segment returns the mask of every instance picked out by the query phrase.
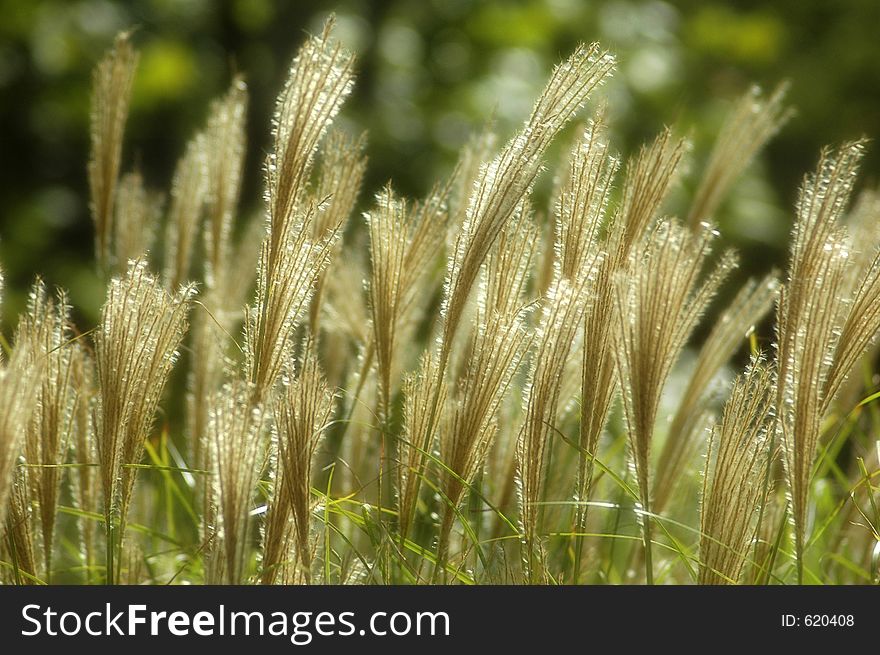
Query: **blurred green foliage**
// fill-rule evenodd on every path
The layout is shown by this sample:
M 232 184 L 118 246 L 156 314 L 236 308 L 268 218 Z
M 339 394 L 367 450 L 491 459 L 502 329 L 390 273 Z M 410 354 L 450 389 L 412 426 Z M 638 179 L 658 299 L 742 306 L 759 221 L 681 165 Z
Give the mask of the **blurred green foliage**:
M 8 281 L 3 317 L 8 329 L 35 274 L 70 289 L 83 326 L 93 324 L 103 293 L 92 263 L 92 230 L 88 212 L 86 175 L 90 71 L 117 31 L 134 26 L 141 59 L 127 132 L 124 169 L 139 165 L 151 187 L 166 188 L 188 137 L 199 127 L 211 98 L 221 93 L 236 70 L 244 73 L 251 89 L 247 175 L 243 192 L 243 213 L 260 210 L 261 164 L 269 145 L 269 118 L 287 66 L 305 31 L 316 32 L 330 10 L 338 15 L 338 37 L 359 55 L 358 86 L 341 119 L 351 131 L 368 129 L 370 166 L 362 201 L 388 179 L 404 194 L 418 195 L 449 170 L 462 143 L 492 115 L 502 136 L 524 119 L 552 64 L 581 41 L 597 40 L 618 54 L 621 67 L 606 89 L 616 148 L 627 154 L 665 124 L 676 123 L 693 141 L 690 170 L 679 201 L 685 202 L 730 103 L 754 81 L 768 88 L 785 78 L 791 81 L 790 101 L 799 112 L 742 179 L 717 218 L 727 239 L 742 251 L 746 273 L 781 265 L 794 196 L 802 175 L 813 167 L 820 147 L 880 129 L 880 59 L 876 42 L 880 5 L 876 0 L 797 0 L 757 1 L 531 0 L 496 2 L 473 0 L 341 0 L 335 1 L 209 0 L 0 0 L 0 208 L 0 260 Z M 865 165 L 867 180 L 877 179 L 880 157 L 872 151 Z

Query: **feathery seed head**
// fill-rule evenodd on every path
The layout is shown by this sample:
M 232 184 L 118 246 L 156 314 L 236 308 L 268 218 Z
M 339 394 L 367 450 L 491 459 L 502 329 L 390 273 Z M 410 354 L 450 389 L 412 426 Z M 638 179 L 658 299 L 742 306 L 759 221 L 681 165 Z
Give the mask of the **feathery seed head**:
M 700 584 L 736 583 L 740 579 L 755 529 L 755 516 L 764 491 L 763 480 L 769 443 L 775 420 L 773 402 L 775 381 L 773 372 L 760 355 L 753 358 L 749 368 L 735 382 L 720 423 L 714 426 L 705 477 L 701 513 L 700 560 L 699 579 Z
M 783 82 L 765 99 L 760 88 L 755 85 L 742 96 L 721 128 L 705 169 L 688 215 L 688 224 L 694 226 L 703 221 L 711 219 L 727 192 L 758 151 L 792 116 L 793 110 L 785 106 L 784 99 L 788 86 Z
M 643 146 L 637 156 L 628 161 L 621 203 L 609 227 L 608 246 L 610 254 L 614 256 L 614 269 L 624 266 L 630 254 L 657 216 L 662 204 L 676 180 L 679 165 L 687 147 L 687 141 L 674 139 L 671 129 L 665 128 L 649 146 Z
M 327 384 L 311 346 L 306 343 L 304 359 L 300 370 L 295 372 L 292 363 L 288 363 L 282 382 L 281 391 L 274 404 L 275 434 L 278 446 L 278 462 L 280 474 L 284 478 L 285 500 L 293 519 L 293 535 L 294 557 L 300 569 L 299 573 L 306 581 L 310 580 L 313 551 L 311 528 L 311 471 L 318 446 L 328 426 L 334 405 L 335 395 Z
M 245 126 L 247 114 L 248 98 L 247 86 L 241 77 L 237 76 L 224 96 L 212 104 L 205 132 L 205 155 L 206 177 L 205 199 L 207 219 L 204 232 L 206 259 L 205 281 L 210 288 L 223 288 L 229 260 L 232 255 L 231 250 L 232 227 L 239 199 L 246 144 Z
M 556 209 L 558 216 L 558 233 L 557 240 L 563 276 L 572 279 L 587 266 L 588 259 L 595 255 L 595 246 L 599 231 L 604 221 L 613 178 L 619 166 L 619 160 L 609 154 L 603 110 L 584 130 L 582 136 L 574 145 Z
M 407 376 L 403 384 L 404 400 L 404 419 L 405 433 L 398 445 L 398 454 L 400 461 L 397 478 L 398 507 L 400 532 L 405 538 L 413 521 L 421 483 L 426 471 L 429 456 L 434 450 L 435 434 L 431 424 L 431 412 L 433 399 L 438 396 L 440 407 L 446 406 L 448 389 L 445 383 L 437 373 L 437 358 L 432 349 L 428 349 L 422 356 L 418 372 Z M 437 384 L 441 385 L 438 390 L 433 387 Z
M 364 153 L 366 142 L 366 133 L 362 133 L 359 137 L 353 138 L 341 130 L 332 129 L 328 134 L 321 148 L 321 159 L 317 183 L 312 194 L 317 210 L 312 226 L 314 239 L 321 239 L 347 221 L 357 201 L 368 159 Z
M 73 415 L 75 399 L 72 375 L 74 348 L 69 342 L 70 307 L 65 294 L 59 291 L 57 302 L 50 298 L 42 281 L 38 279 L 30 292 L 27 310 L 20 320 L 15 343 L 25 348 L 32 358 L 31 363 L 43 372 L 37 385 L 34 412 L 24 438 L 24 455 L 29 467 L 21 472 L 22 481 L 27 488 L 20 491 L 27 508 L 35 501 L 39 508 L 38 515 L 45 574 L 50 574 L 55 530 L 55 522 L 61 483 L 61 468 L 64 463 L 74 426 Z
M 278 98 L 273 123 L 274 150 L 266 164 L 267 192 L 271 229 L 276 233 L 273 237 L 273 257 L 282 246 L 296 214 L 295 208 L 302 200 L 317 145 L 353 86 L 353 69 L 354 58 L 330 38 L 334 22 L 332 16 L 326 23 L 321 37 L 310 37 L 293 60 L 284 88 Z
M 440 432 L 440 457 L 450 471 L 443 470 L 441 489 L 451 506 L 458 506 L 468 485 L 472 482 L 482 466 L 497 431 L 496 422 L 499 410 L 513 377 L 530 345 L 532 338 L 522 325 L 520 317 L 494 313 L 478 320 L 476 332 L 471 341 L 463 376 L 459 379 L 451 397 L 451 406 L 447 424 Z
M 219 551 L 223 553 L 223 581 L 228 584 L 240 584 L 245 581 L 249 538 L 251 523 L 250 513 L 257 485 L 264 464 L 266 416 L 260 405 L 253 405 L 251 401 L 253 393 L 248 384 L 238 381 L 226 385 L 212 397 L 208 426 L 209 439 L 212 447 L 211 459 L 218 527 L 216 535 L 222 545 Z
M 703 280 L 700 279 L 717 232 L 705 223 L 696 234 L 672 220 L 659 223 L 646 237 L 642 246 L 632 254 L 629 271 L 617 273 L 615 301 L 617 315 L 616 354 L 626 419 L 643 502 L 646 510 L 649 503 L 648 469 L 649 451 L 661 394 L 672 367 L 709 302 L 728 273 L 735 265 L 735 257 L 727 252 Z
M 199 133 L 187 144 L 185 152 L 179 162 L 175 171 L 171 189 L 171 198 L 165 238 L 165 260 L 164 269 L 166 282 L 170 289 L 175 289 L 190 277 L 191 263 L 196 237 L 200 229 L 206 195 L 208 188 L 208 142 L 205 133 Z
M 555 427 L 559 410 L 560 393 L 567 360 L 587 307 L 595 273 L 595 268 L 578 272 L 574 281 L 564 277 L 557 278 L 543 302 L 543 310 L 536 332 L 536 345 L 524 400 L 525 417 L 516 445 L 518 484 L 521 508 L 521 520 L 526 548 L 526 566 L 530 574 L 535 574 L 536 556 L 541 545 L 537 544 L 538 503 L 544 481 L 545 453 L 550 434 Z
M 353 57 L 330 39 L 334 20 L 332 16 L 326 23 L 322 36 L 309 38 L 292 63 L 287 81 L 278 99 L 273 127 L 274 149 L 266 164 L 266 196 L 268 208 L 267 236 L 261 249 L 258 271 L 256 304 L 248 310 L 245 328 L 247 374 L 257 399 L 262 399 L 275 384 L 286 360 L 290 357 L 291 339 L 331 253 L 338 234 L 338 229 L 316 241 L 311 241 L 312 227 L 319 208 L 304 202 L 307 184 L 318 142 L 331 123 L 352 86 Z
M 371 269 L 369 292 L 374 338 L 380 375 L 380 387 L 386 408 L 392 392 L 390 388 L 396 328 L 398 323 L 401 287 L 405 254 L 408 245 L 409 229 L 406 204 L 394 195 L 387 185 L 376 197 L 377 209 L 365 215 L 369 227 L 370 239 Z
M 290 356 L 297 327 L 303 319 L 317 281 L 327 264 L 338 233 L 316 243 L 310 241 L 304 229 L 288 240 L 283 255 L 272 265 L 271 238 L 264 239 L 260 254 L 255 305 L 248 308 L 245 323 L 245 337 L 246 367 L 248 378 L 253 384 L 257 398 L 262 398 L 272 389 L 282 371 L 285 362 Z
M 88 170 L 90 193 L 90 207 L 96 231 L 96 254 L 100 265 L 107 269 L 111 261 L 110 245 L 113 232 L 114 205 L 122 151 L 123 135 L 138 57 L 131 43 L 129 33 L 121 33 L 116 37 L 113 47 L 105 56 L 94 70 L 92 83 L 91 118 L 90 136 L 91 152 Z
M 540 169 L 542 157 L 553 138 L 577 113 L 591 92 L 612 73 L 615 58 L 594 44 L 588 47 L 582 45 L 564 62 L 556 67 L 524 127 L 507 145 L 498 156 L 482 168 L 473 192 L 462 229 L 457 239 L 447 276 L 443 313 L 445 319 L 441 365 L 442 369 L 469 296 L 483 262 L 503 228 L 531 187 Z
M 531 209 L 526 201 L 522 201 L 508 224 L 499 236 L 498 241 L 488 255 L 478 299 L 480 311 L 487 315 L 494 313 L 505 315 L 514 315 L 528 304 L 527 292 L 529 280 L 533 270 L 533 261 L 536 255 L 536 245 L 539 240 L 539 231 L 531 214 Z
M 142 455 L 144 439 L 148 436 L 163 389 L 177 357 L 177 349 L 187 329 L 186 317 L 196 288 L 191 285 L 182 287 L 174 294 L 168 293 L 149 271 L 144 260 L 131 261 L 126 275 L 112 278 L 95 337 L 96 364 L 99 383 L 99 402 L 97 412 L 98 448 L 106 514 L 118 513 L 124 521 L 137 469 L 123 468 L 123 464 L 138 464 Z
M 657 472 L 653 488 L 653 502 L 656 513 L 662 511 L 697 444 L 702 424 L 703 409 L 712 381 L 738 347 L 744 343 L 747 335 L 769 310 L 778 295 L 780 284 L 775 274 L 771 274 L 759 281 L 752 278 L 742 287 L 728 307 L 717 319 L 701 348 L 686 388 L 681 397 L 658 461 Z
M 842 384 L 858 359 L 872 343 L 880 327 L 880 254 L 871 259 L 850 256 L 849 240 L 841 221 L 847 207 L 864 149 L 864 140 L 845 144 L 836 151 L 824 150 L 815 173 L 807 176 L 799 194 L 788 278 L 777 305 L 777 347 L 779 423 L 795 527 L 795 543 L 800 568 L 805 538 L 810 484 L 824 417 Z
M 157 230 L 164 200 L 162 194 L 146 190 L 142 176 L 138 170 L 123 176 L 119 182 L 115 206 L 112 263 L 118 272 L 123 272 L 129 260 L 145 257 L 152 246 Z
M 8 498 L 21 448 L 22 440 L 28 429 L 36 399 L 35 391 L 39 388 L 43 359 L 39 357 L 34 357 L 27 350 L 27 346 L 23 344 L 14 349 L 7 363 L 0 367 L 0 525 L 4 524 Z

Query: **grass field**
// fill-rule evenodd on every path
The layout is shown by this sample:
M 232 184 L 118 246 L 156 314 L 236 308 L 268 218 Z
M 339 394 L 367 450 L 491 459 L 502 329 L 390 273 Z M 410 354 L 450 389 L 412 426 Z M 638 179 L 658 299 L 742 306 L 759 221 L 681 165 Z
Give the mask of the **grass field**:
M 687 126 L 672 126 L 630 155 L 615 151 L 602 87 L 619 62 L 599 44 L 580 46 L 555 67 L 517 134 L 496 135 L 490 123 L 463 148 L 457 166 L 421 200 L 395 193 L 393 181 L 365 198 L 368 135 L 348 134 L 333 124 L 355 82 L 356 58 L 334 41 L 332 18 L 322 34 L 307 38 L 291 65 L 271 126 L 274 145 L 265 162 L 264 214 L 248 218 L 239 209 L 249 91 L 240 77 L 212 105 L 176 168 L 167 197 L 148 187 L 123 155 L 129 101 L 139 59 L 130 34 L 121 34 L 94 70 L 88 178 L 97 267 L 107 286 L 98 325 L 74 325 L 68 297 L 37 280 L 14 334 L 5 340 L 0 386 L 0 579 L 7 583 L 244 584 L 738 584 L 875 584 L 880 582 L 880 453 L 876 333 L 880 327 L 880 192 L 858 184 L 864 140 L 828 147 L 805 174 L 792 215 L 787 268 L 739 286 L 732 279 L 739 255 L 723 248 L 712 218 L 742 172 L 790 116 L 784 89 L 751 90 L 732 106 L 705 167 L 688 167 Z M 680 218 L 666 214 L 668 197 L 684 190 L 694 189 Z M 549 156 L 552 142 L 564 143 L 560 162 Z M 549 198 L 533 191 L 548 180 Z

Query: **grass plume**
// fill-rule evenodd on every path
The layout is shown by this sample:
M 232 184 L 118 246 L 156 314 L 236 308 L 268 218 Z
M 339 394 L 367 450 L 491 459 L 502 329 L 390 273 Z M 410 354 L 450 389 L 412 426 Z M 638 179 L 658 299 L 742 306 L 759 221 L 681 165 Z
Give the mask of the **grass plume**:
M 321 37 L 310 37 L 294 59 L 287 81 L 278 99 L 273 131 L 274 149 L 266 164 L 266 200 L 268 207 L 267 235 L 260 252 L 256 302 L 248 311 L 245 334 L 248 378 L 253 384 L 255 399 L 263 399 L 275 383 L 290 352 L 292 336 L 302 318 L 322 269 L 326 265 L 334 238 L 332 234 L 313 242 L 309 227 L 318 208 L 304 204 L 306 185 L 318 143 L 351 90 L 353 57 L 331 39 L 333 20 L 327 22 Z
M 97 440 L 103 495 L 105 525 L 108 533 L 108 555 L 107 582 L 113 581 L 113 552 L 121 542 L 137 469 L 126 466 L 139 464 L 165 384 L 177 357 L 177 349 L 187 328 L 186 319 L 190 303 L 195 291 L 193 286 L 182 287 L 174 294 L 168 293 L 146 269 L 146 264 L 142 260 L 131 263 L 126 274 L 111 280 L 99 327 L 94 337 L 99 391 L 97 414 Z
M 594 43 L 590 46 L 579 46 L 568 59 L 556 67 L 524 127 L 505 147 L 498 156 L 482 168 L 469 203 L 465 220 L 456 242 L 448 271 L 443 313 L 444 321 L 440 368 L 444 369 L 465 306 L 482 264 L 505 225 L 531 187 L 540 169 L 542 156 L 552 140 L 579 110 L 592 91 L 610 75 L 614 66 L 614 58 Z
M 764 492 L 764 475 L 766 456 L 775 422 L 773 403 L 775 388 L 774 373 L 761 357 L 756 357 L 742 376 L 735 381 L 720 423 L 713 427 L 703 493 L 701 515 L 699 583 L 704 584 L 737 583 L 741 578 L 750 544 L 755 531 L 757 510 Z
M 651 486 L 650 451 L 662 391 L 673 365 L 718 287 L 735 263 L 733 256 L 727 252 L 703 281 L 701 275 L 717 232 L 705 224 L 697 235 L 673 221 L 661 221 L 648 235 L 643 246 L 633 254 L 629 275 L 617 274 L 615 303 L 617 320 L 616 358 L 623 395 L 623 403 L 641 503 L 646 559 L 646 578 L 650 585 L 653 578 L 651 555 Z
M 99 266 L 106 270 L 113 264 L 111 248 L 116 191 L 121 163 L 123 137 L 133 82 L 139 56 L 132 46 L 129 33 L 121 33 L 116 39 L 112 48 L 95 68 L 92 81 L 91 138 L 91 155 L 88 167 L 91 212 L 95 227 L 96 244 L 95 249 Z
M 251 392 L 244 383 L 232 383 L 226 385 L 213 396 L 208 428 L 212 452 L 211 458 L 214 499 L 217 510 L 217 530 L 213 537 L 220 542 L 213 547 L 219 552 L 220 563 L 214 570 L 214 583 L 241 584 L 247 579 L 249 552 L 248 547 L 252 521 L 250 515 L 264 461 L 265 439 L 265 415 L 261 407 L 250 404 Z
M 55 526 L 61 488 L 62 469 L 71 439 L 75 398 L 72 375 L 74 348 L 69 342 L 70 307 L 65 294 L 61 291 L 56 302 L 49 297 L 44 284 L 38 279 L 31 292 L 27 311 L 20 322 L 16 342 L 26 346 L 32 357 L 43 359 L 43 373 L 36 396 L 34 413 L 25 437 L 24 453 L 28 468 L 22 472 L 26 480 L 26 498 L 37 503 L 44 576 L 48 579 L 52 570 L 52 556 L 55 544 Z
M 806 178 L 799 194 L 788 275 L 777 305 L 777 356 L 779 375 L 777 398 L 780 431 L 790 491 L 799 580 L 803 580 L 804 552 L 807 529 L 810 486 L 825 415 L 839 389 L 858 359 L 871 344 L 880 326 L 877 304 L 880 299 L 880 255 L 850 258 L 851 247 L 842 218 L 848 204 L 865 144 L 858 141 L 845 144 L 835 151 L 824 151 L 815 172 Z
M 284 477 L 285 501 L 293 520 L 293 557 L 295 564 L 295 579 L 311 581 L 314 546 L 312 538 L 312 524 L 311 471 L 316 451 L 330 420 L 334 402 L 334 395 L 320 371 L 316 357 L 307 347 L 299 372 L 289 369 L 282 384 L 282 390 L 276 406 L 275 414 L 279 472 Z
M 666 439 L 657 462 L 657 474 L 654 480 L 653 493 L 654 510 L 659 513 L 665 509 L 686 464 L 695 449 L 700 426 L 712 381 L 734 353 L 745 341 L 747 335 L 772 307 L 778 293 L 779 283 L 774 273 L 759 280 L 752 279 L 746 282 L 716 321 L 701 347 L 692 371 L 672 419 Z
M 711 220 L 727 192 L 758 151 L 792 117 L 793 111 L 784 104 L 788 84 L 781 84 L 765 99 L 759 86 L 753 86 L 740 98 L 722 126 L 709 158 L 689 211 L 687 221 L 692 227 L 704 221 Z

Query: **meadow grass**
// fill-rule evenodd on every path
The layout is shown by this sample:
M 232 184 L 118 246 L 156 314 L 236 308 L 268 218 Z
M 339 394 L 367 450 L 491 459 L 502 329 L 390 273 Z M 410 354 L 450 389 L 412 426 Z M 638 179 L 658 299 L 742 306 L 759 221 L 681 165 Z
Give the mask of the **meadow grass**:
M 875 339 L 880 323 L 880 192 L 866 188 L 853 200 L 863 141 L 826 150 L 804 181 L 793 215 L 790 256 L 785 269 L 730 289 L 738 255 L 716 247 L 723 239 L 711 222 L 750 160 L 790 116 L 783 85 L 767 96 L 752 88 L 732 107 L 682 218 L 667 215 L 670 195 L 687 175 L 688 144 L 672 126 L 629 157 L 615 153 L 600 90 L 617 63 L 599 44 L 580 46 L 554 69 L 520 130 L 505 142 L 489 128 L 466 143 L 454 170 L 422 199 L 403 198 L 390 182 L 370 196 L 362 187 L 369 149 L 366 135 L 349 135 L 332 125 L 355 82 L 355 57 L 334 41 L 332 18 L 320 35 L 308 37 L 293 60 L 271 123 L 273 144 L 264 164 L 264 216 L 247 221 L 239 208 L 249 90 L 240 76 L 209 109 L 204 127 L 185 146 L 170 179 L 168 203 L 125 163 L 124 128 L 138 57 L 129 34 L 121 34 L 94 70 L 88 175 L 97 268 L 107 285 L 99 324 L 74 327 L 68 297 L 37 280 L 0 365 L 0 577 L 5 583 L 258 584 L 879 583 L 880 577 L 879 446 Z M 547 201 L 534 191 L 553 141 L 571 135 Z

